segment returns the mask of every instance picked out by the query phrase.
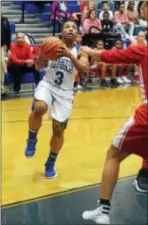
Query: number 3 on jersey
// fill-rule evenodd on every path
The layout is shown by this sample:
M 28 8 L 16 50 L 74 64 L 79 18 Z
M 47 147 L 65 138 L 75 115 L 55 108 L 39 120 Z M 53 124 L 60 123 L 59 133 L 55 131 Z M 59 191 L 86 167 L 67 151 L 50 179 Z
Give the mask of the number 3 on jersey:
M 54 80 L 55 84 L 60 85 L 62 84 L 64 76 L 63 72 L 59 71 L 57 72 L 56 73 L 56 77 L 58 77 Z

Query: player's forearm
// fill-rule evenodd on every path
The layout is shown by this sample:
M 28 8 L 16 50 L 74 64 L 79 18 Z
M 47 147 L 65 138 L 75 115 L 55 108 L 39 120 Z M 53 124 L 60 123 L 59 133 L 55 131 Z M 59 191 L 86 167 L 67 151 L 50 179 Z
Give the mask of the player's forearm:
M 89 50 L 88 55 L 94 59 L 97 59 L 95 60 L 100 61 L 100 57 L 101 53 L 105 50 L 98 50 L 90 49 L 90 52 Z
M 35 62 L 35 66 L 36 70 L 40 71 L 41 69 L 45 67 L 46 63 L 45 59 L 40 55 Z
M 73 63 L 77 71 L 79 72 L 80 76 L 85 76 L 83 75 L 88 74 L 88 66 L 83 64 L 84 63 L 80 62 L 80 60 L 76 58 L 72 53 L 69 57 Z

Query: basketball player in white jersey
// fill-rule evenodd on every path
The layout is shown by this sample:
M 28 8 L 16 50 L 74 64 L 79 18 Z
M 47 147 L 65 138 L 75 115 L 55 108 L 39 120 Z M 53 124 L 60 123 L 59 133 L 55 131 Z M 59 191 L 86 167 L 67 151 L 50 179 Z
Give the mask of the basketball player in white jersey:
M 31 157 L 35 154 L 37 139 L 37 135 L 42 123 L 42 118 L 49 108 L 52 121 L 52 129 L 53 133 L 50 142 L 50 151 L 49 156 L 45 164 L 45 178 L 53 178 L 57 176 L 56 170 L 54 166 L 59 152 L 63 145 L 64 139 L 64 131 L 66 127 L 72 108 L 74 97 L 73 88 L 75 73 L 75 69 L 79 72 L 80 76 L 84 76 L 87 72 L 88 62 L 88 58 L 87 54 L 80 52 L 79 55 L 77 49 L 74 45 L 77 34 L 77 25 L 72 21 L 68 21 L 64 23 L 61 33 L 62 40 L 65 45 L 58 50 L 58 54 L 60 58 L 54 61 L 45 61 L 41 54 L 35 63 L 37 71 L 44 67 L 47 62 L 47 67 L 45 75 L 43 79 L 39 84 L 36 89 L 34 95 L 34 101 L 33 110 L 29 117 L 29 133 L 27 142 L 27 146 L 25 152 L 26 157 Z

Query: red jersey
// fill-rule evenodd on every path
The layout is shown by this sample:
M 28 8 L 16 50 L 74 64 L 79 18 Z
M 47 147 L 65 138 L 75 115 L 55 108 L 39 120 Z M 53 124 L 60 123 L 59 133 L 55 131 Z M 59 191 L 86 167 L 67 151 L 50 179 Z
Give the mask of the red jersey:
M 25 65 L 25 60 L 28 59 L 32 59 L 33 61 L 33 56 L 32 54 L 30 45 L 27 43 L 25 43 L 21 46 L 14 42 L 13 44 L 12 42 L 10 49 L 11 53 L 9 58 L 8 61 L 8 65 L 11 65 L 9 64 L 14 63 L 20 65 Z
M 127 64 L 134 63 L 140 66 L 141 70 L 140 76 L 140 80 L 142 95 L 142 100 L 145 102 L 147 102 L 148 98 L 148 65 L 147 50 L 148 52 L 147 46 L 143 45 L 138 45 L 140 46 L 132 46 L 126 49 L 116 50 L 107 50 L 101 53 L 100 57 L 100 61 L 102 61 L 108 63 L 122 63 Z

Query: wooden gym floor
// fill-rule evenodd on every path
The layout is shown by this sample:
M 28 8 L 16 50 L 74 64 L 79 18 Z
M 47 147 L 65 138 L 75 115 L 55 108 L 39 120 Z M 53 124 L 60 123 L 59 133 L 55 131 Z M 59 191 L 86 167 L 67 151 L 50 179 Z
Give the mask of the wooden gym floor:
M 55 194 L 64 192 L 97 184 L 101 181 L 101 177 L 106 151 L 116 133 L 123 124 L 133 113 L 135 109 L 141 102 L 140 95 L 140 90 L 138 86 L 133 86 L 133 87 L 114 89 L 97 90 L 90 92 L 88 91 L 79 93 L 76 95 L 72 113 L 65 135 L 65 144 L 58 158 L 56 166 L 59 175 L 56 179 L 50 180 L 44 178 L 44 164 L 47 158 L 49 151 L 49 140 L 51 136 L 51 122 L 48 115 L 44 116 L 43 124 L 38 137 L 37 151 L 34 158 L 26 159 L 24 155 L 28 130 L 27 122 L 30 111 L 32 100 L 32 98 L 28 98 L 3 101 L 2 104 L 2 205 L 3 207 L 30 200 L 37 199 L 41 197 L 46 197 Z M 141 165 L 141 159 L 136 156 L 132 156 L 121 165 L 120 178 L 130 177 L 128 176 L 136 175 Z

